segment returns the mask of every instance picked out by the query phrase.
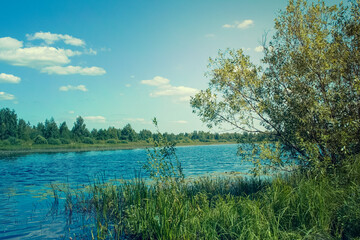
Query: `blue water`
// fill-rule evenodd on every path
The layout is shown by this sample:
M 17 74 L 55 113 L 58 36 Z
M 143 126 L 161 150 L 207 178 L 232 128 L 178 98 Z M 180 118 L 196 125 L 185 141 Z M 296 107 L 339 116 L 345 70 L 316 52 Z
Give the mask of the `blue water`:
M 0 158 L 0 239 L 59 239 L 64 238 L 64 232 L 68 231 L 65 216 L 61 214 L 50 214 L 52 201 L 50 184 L 86 185 L 95 179 L 101 177 L 107 180 L 122 178 L 129 179 L 134 177 L 135 172 L 140 172 L 146 179 L 146 174 L 141 168 L 147 157 L 146 150 L 142 149 L 129 150 L 101 151 L 46 154 L 36 154 L 14 157 Z M 200 146 L 178 147 L 176 151 L 179 160 L 181 161 L 185 176 L 196 176 L 216 172 L 228 172 L 232 171 L 245 172 L 251 168 L 251 163 L 243 163 L 236 155 L 237 145 L 212 145 L 210 146 Z

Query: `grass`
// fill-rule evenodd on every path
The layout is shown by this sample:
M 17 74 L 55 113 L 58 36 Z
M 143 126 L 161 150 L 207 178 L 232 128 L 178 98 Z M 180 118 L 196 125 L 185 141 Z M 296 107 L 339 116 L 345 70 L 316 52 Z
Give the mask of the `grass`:
M 64 194 L 66 201 L 66 212 L 69 219 L 81 216 L 81 224 L 85 231 L 81 237 L 76 231 L 68 234 L 73 238 L 114 239 L 360 239 L 360 156 L 332 175 L 321 175 L 307 172 L 303 173 L 296 172 L 289 175 L 276 176 L 272 179 L 246 178 L 235 177 L 231 178 L 216 178 L 204 177 L 189 181 L 169 181 L 150 184 L 144 180 L 137 178 L 131 181 L 123 181 L 118 184 L 98 181 L 82 190 L 55 190 L 57 198 Z

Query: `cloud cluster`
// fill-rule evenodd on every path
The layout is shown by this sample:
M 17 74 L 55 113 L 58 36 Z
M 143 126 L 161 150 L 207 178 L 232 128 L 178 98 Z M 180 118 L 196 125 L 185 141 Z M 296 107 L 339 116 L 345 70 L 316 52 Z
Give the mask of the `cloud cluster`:
M 73 85 L 69 85 L 65 86 L 62 86 L 58 89 L 61 91 L 76 91 L 76 90 L 85 92 L 88 91 L 88 90 L 85 85 L 71 86 Z
M 15 98 L 15 96 L 11 94 L 4 92 L 0 92 L 0 101 L 5 100 L 14 100 Z
M 105 123 L 106 122 L 106 118 L 103 116 L 85 116 L 84 119 L 85 120 L 93 122 L 101 123 Z
M 93 76 L 98 75 L 102 75 L 106 73 L 106 72 L 103 68 L 97 67 L 85 67 L 85 68 L 78 66 L 65 66 L 67 67 L 59 66 L 50 66 L 42 69 L 41 72 L 45 72 L 49 74 L 68 75 L 73 74 L 88 75 Z
M 226 28 L 231 28 L 246 29 L 254 25 L 254 21 L 250 19 L 246 19 L 248 20 L 245 20 L 241 22 L 235 21 L 235 23 L 233 24 L 225 24 L 221 27 Z
M 11 74 L 0 73 L 0 83 L 12 83 L 16 84 L 20 82 L 21 80 L 21 78 L 13 75 Z
M 38 39 L 43 40 L 47 45 L 24 47 L 23 42 L 10 37 L 6 37 L 0 38 L 0 60 L 14 66 L 23 66 L 38 69 L 44 73 L 65 75 L 72 74 L 91 75 L 89 76 L 98 75 L 102 75 L 106 73 L 105 69 L 98 67 L 85 67 L 66 65 L 70 63 L 72 57 L 84 54 L 96 55 L 96 51 L 92 49 L 81 51 L 48 46 L 62 40 L 65 44 L 77 47 L 84 47 L 86 43 L 82 40 L 69 35 L 55 34 L 48 32 L 38 32 L 32 35 L 27 34 L 27 39 L 31 41 Z
M 141 83 L 147 85 L 156 87 L 156 89 L 150 93 L 151 98 L 152 97 L 167 96 L 176 96 L 177 100 L 182 101 L 186 101 L 190 100 L 190 96 L 191 96 L 195 95 L 198 91 L 197 89 L 183 86 L 172 86 L 169 79 L 164 78 L 160 76 L 157 76 L 150 80 L 142 80 Z
M 48 32 L 38 32 L 32 35 L 30 34 L 26 34 L 26 36 L 28 40 L 35 40 L 40 39 L 38 40 L 43 40 L 49 45 L 54 44 L 56 41 L 63 40 L 65 44 L 76 46 L 85 46 L 85 42 L 82 40 L 78 38 L 76 38 L 66 34 L 65 35 L 61 34 L 55 34 Z
M 182 124 L 186 124 L 189 122 L 185 120 L 176 120 L 178 121 L 173 121 L 173 123 Z

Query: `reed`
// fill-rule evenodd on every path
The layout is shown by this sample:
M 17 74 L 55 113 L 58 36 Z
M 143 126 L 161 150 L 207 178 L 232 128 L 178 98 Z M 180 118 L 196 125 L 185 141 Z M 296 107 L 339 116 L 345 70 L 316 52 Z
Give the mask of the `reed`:
M 75 213 L 82 216 L 88 220 L 85 233 L 88 238 L 101 239 L 355 239 L 360 237 L 360 158 L 333 175 L 320 175 L 312 173 L 296 173 L 274 177 L 272 180 L 267 179 L 234 177 L 222 178 L 201 177 L 190 181 L 178 181 L 156 182 L 151 183 L 139 178 L 120 182 L 116 184 L 98 181 L 85 189 L 67 192 L 66 205 L 68 216 L 73 218 Z

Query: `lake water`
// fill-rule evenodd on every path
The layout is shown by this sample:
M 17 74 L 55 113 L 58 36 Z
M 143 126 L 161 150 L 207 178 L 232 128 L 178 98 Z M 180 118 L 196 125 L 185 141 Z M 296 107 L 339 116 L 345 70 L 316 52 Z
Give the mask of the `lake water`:
M 146 179 L 146 174 L 141 168 L 147 157 L 146 150 L 142 149 L 129 150 L 101 151 L 42 154 L 33 154 L 24 156 L 0 158 L 0 239 L 62 239 L 66 230 L 66 218 L 61 214 L 54 215 L 49 212 L 52 202 L 50 184 L 87 185 L 98 177 L 105 178 L 106 180 L 122 178 L 129 179 L 134 177 L 135 172 L 140 172 Z M 186 177 L 218 172 L 222 173 L 231 171 L 246 172 L 252 167 L 251 163 L 243 163 L 236 155 L 237 145 L 220 145 L 177 147 L 176 153 L 181 162 Z

